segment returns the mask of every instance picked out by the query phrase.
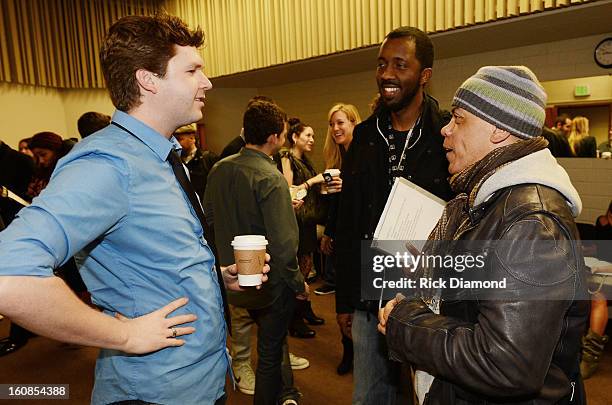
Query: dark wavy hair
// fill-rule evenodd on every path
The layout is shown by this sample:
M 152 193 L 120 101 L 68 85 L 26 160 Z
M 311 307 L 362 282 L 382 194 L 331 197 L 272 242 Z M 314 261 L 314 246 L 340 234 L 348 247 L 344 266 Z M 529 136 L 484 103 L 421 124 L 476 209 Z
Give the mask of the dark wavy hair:
M 287 140 L 290 146 L 293 146 L 295 142 L 292 137 L 293 134 L 297 134 L 298 136 L 303 132 L 305 128 L 311 126 L 304 123 L 297 117 L 293 117 L 288 120 L 288 125 Z

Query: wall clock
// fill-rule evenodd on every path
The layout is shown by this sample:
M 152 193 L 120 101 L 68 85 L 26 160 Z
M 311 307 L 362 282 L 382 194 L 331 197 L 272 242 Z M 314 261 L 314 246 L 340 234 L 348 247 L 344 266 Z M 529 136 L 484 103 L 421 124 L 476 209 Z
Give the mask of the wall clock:
M 612 37 L 604 39 L 596 45 L 594 52 L 594 59 L 598 65 L 604 68 L 612 68 Z

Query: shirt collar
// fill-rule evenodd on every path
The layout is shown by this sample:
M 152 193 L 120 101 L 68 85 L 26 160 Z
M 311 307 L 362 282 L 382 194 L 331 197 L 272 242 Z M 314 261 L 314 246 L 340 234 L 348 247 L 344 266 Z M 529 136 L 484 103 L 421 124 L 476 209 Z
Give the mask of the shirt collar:
M 173 136 L 169 139 L 168 139 L 155 130 L 150 127 L 143 122 L 122 111 L 116 110 L 113 115 L 112 120 L 113 121 L 130 131 L 137 138 L 152 150 L 162 161 L 166 161 L 169 153 L 171 149 L 175 149 L 180 155 L 181 147 L 177 140 Z
M 258 150 L 246 147 L 243 147 L 240 151 L 241 154 L 246 155 L 255 156 L 264 158 L 272 164 L 274 164 L 274 161 L 272 156 L 266 154 L 266 153 L 259 151 Z

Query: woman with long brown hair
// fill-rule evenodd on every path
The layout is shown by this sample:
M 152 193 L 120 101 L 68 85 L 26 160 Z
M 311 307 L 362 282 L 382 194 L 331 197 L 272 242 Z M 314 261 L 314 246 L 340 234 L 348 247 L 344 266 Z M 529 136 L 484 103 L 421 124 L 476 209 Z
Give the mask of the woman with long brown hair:
M 317 173 L 307 155 L 312 151 L 314 143 L 314 132 L 311 126 L 307 125 L 296 118 L 290 118 L 287 136 L 288 148 L 284 148 L 279 152 L 280 160 L 277 164 L 294 193 L 300 192 L 306 194 L 302 198 L 303 202 L 295 211 L 299 229 L 298 261 L 300 270 L 306 280 L 313 267 L 313 254 L 317 246 L 316 228 L 320 205 L 319 200 L 320 184 L 324 181 L 323 176 Z M 289 331 L 292 336 L 303 338 L 313 338 L 317 333 L 304 323 L 304 318 L 310 325 L 319 325 L 324 323 L 323 319 L 315 315 L 310 301 L 297 299 L 294 317 L 289 327 Z

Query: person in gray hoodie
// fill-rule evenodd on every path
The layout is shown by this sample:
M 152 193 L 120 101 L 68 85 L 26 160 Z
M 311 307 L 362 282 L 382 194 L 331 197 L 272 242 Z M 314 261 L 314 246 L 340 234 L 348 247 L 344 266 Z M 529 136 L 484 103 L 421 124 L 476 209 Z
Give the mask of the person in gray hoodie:
M 545 117 L 546 93 L 531 70 L 522 66 L 486 66 L 465 81 L 454 95 L 451 122 L 441 130 L 451 175 L 450 185 L 458 195 L 448 203 L 425 248 L 426 253 L 456 257 L 468 254 L 482 254 L 484 265 L 477 273 L 465 271 L 459 276 L 481 284 L 424 290 L 409 298 L 398 296 L 379 311 L 379 331 L 385 333 L 391 359 L 412 364 L 416 371 L 416 390 L 420 402 L 428 404 L 579 404 L 585 401 L 579 368 L 580 336 L 584 332 L 588 313 L 583 269 L 584 265 L 574 219 L 581 212 L 581 201 L 567 174 L 553 158 L 541 133 Z M 447 280 L 458 275 L 450 269 L 423 268 L 415 273 L 420 278 Z M 502 280 L 497 289 L 486 287 Z

